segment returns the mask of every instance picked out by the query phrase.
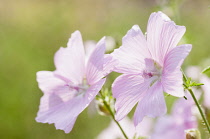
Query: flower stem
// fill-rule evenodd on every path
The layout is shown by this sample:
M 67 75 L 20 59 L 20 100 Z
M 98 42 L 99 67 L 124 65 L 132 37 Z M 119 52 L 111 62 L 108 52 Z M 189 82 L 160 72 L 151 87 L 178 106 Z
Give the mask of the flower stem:
M 185 88 L 189 91 L 197 107 L 204 122 L 206 126 L 209 133 L 210 135 L 210 127 L 207 119 L 203 111 L 202 110 L 200 105 L 193 92 L 190 86 L 187 85 L 187 87 L 184 83 Z M 185 73 L 184 73 L 182 69 L 181 70 L 183 74 L 184 82 L 186 83 L 188 79 L 188 78 Z
M 210 135 L 210 127 L 206 117 L 199 104 L 199 103 L 196 98 L 192 90 L 193 89 L 188 89 L 190 88 L 186 89 L 189 91 L 193 99 L 196 104 L 197 107 L 199 111 L 206 126 L 209 133 Z
M 116 124 L 117 124 L 125 138 L 128 139 L 127 135 L 126 134 L 119 123 L 119 122 L 115 120 L 114 112 L 112 111 L 110 105 L 105 101 L 104 97 L 101 92 L 100 93 L 103 98 L 103 102 L 105 106 L 109 112 L 112 118 Z

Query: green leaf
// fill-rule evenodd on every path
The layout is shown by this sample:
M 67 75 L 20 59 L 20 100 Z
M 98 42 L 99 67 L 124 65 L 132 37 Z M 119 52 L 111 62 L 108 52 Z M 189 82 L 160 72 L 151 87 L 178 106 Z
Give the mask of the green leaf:
M 202 73 L 206 73 L 206 72 L 210 71 L 210 66 L 209 66 L 203 70 Z
M 205 84 L 201 83 L 192 82 L 190 86 L 200 86 Z
M 193 82 L 191 78 L 187 78 L 187 80 L 186 80 L 184 85 L 185 87 L 186 88 L 187 88 L 195 86 L 200 86 L 205 84 L 202 83 L 198 83 L 194 81 Z
M 187 88 L 191 86 L 191 78 L 186 78 L 185 83 L 182 85 L 186 86 L 184 87 Z

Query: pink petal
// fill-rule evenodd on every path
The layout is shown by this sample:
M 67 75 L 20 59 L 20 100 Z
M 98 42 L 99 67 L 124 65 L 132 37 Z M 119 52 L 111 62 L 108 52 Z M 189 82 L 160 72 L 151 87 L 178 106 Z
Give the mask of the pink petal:
M 178 99 L 174 104 L 173 106 L 172 113 L 173 118 L 176 122 L 178 124 L 182 124 L 182 126 L 186 129 L 196 128 L 198 126 L 196 116 L 192 115 L 194 114 L 192 110 L 192 109 L 195 104 L 191 96 L 188 93 L 187 97 L 188 99 L 186 100 L 183 98 Z
M 50 124 L 55 123 L 55 125 L 56 129 L 60 129 L 65 131 L 65 133 L 69 133 L 71 130 L 74 124 L 77 117 L 90 103 L 95 97 L 102 87 L 105 82 L 105 79 L 102 79 L 87 90 L 84 95 L 82 94 L 68 100 L 65 100 L 66 97 L 71 96 L 71 93 L 63 92 L 64 93 L 54 94 L 45 94 L 41 99 L 38 115 L 37 114 L 36 120 L 37 122 L 48 123 Z
M 72 112 L 71 110 L 68 110 L 72 107 L 68 107 L 70 103 L 69 101 L 65 102 L 63 100 L 64 97 L 69 95 L 67 93 L 63 92 L 63 93 L 58 95 L 56 94 L 45 94 L 41 99 L 39 110 L 36 119 L 37 122 L 48 123 L 50 124 L 55 123 L 55 125 L 56 129 L 60 129 L 65 131 L 65 133 L 66 133 L 70 132 L 75 122 L 76 118 L 77 117 L 73 117 L 69 116 L 69 111 Z M 71 103 L 76 103 L 76 100 L 80 100 L 77 98 L 75 99 L 71 99 Z
M 125 36 L 123 38 L 122 42 L 122 46 L 119 48 L 114 50 L 114 51 L 112 54 L 115 59 L 119 60 L 119 64 L 116 67 L 115 71 L 122 73 L 128 73 L 126 74 L 136 73 L 140 73 L 142 70 L 144 66 L 145 61 L 144 60 L 145 58 L 149 58 L 151 57 L 147 47 L 147 43 L 145 37 L 141 31 L 138 25 L 134 25 L 131 30 L 129 30 Z
M 115 67 L 118 63 L 118 61 L 117 60 L 113 58 L 111 54 L 106 54 L 104 58 L 103 73 L 104 76 L 108 75 L 109 73 L 113 71 Z
M 178 116 L 182 118 L 184 120 L 188 118 L 191 118 L 189 117 L 193 114 L 192 113 L 191 109 L 194 104 L 195 104 L 190 95 L 187 96 L 188 99 L 186 101 L 184 98 L 180 98 L 177 100 L 176 101 L 173 105 L 172 112 L 171 112 L 173 116 Z
M 162 75 L 162 84 L 164 92 L 165 92 L 174 96 L 179 97 L 183 97 L 184 95 L 183 80 L 182 81 L 183 76 L 181 71 L 179 70 L 177 70 L 173 72 L 167 72 Z
M 37 72 L 37 81 L 39 85 L 39 88 L 45 93 L 53 93 L 58 89 L 56 88 L 60 88 L 66 85 L 66 83 L 62 80 L 56 77 L 54 73 L 50 71 L 41 71 Z
M 91 86 L 90 87 L 85 94 L 84 98 L 85 96 L 86 105 L 88 103 L 89 104 L 95 97 L 101 89 L 104 84 L 106 80 L 106 78 L 99 80 L 98 82 Z
M 184 44 L 186 45 L 181 45 L 176 47 L 169 52 L 166 56 L 164 60 L 164 71 L 162 72 L 173 72 L 175 70 L 180 69 L 181 66 L 184 60 L 188 55 L 191 50 L 192 46 L 191 44 Z
M 183 98 L 178 99 L 174 104 L 173 106 L 172 113 L 171 115 L 167 116 L 160 117 L 157 121 L 156 126 L 155 124 L 154 132 L 151 139 L 185 139 L 185 134 L 184 130 L 188 129 L 197 128 L 197 122 L 196 118 L 192 113 L 193 101 L 190 95 L 188 98 L 188 100 L 186 100 Z
M 72 35 L 70 39 L 69 38 L 68 47 L 66 48 L 60 48 L 55 55 L 54 60 L 56 68 L 56 72 L 57 74 L 67 78 L 76 84 L 80 84 L 81 83 L 84 76 L 85 64 L 85 55 L 84 48 L 81 35 L 79 31 L 75 31 Z
M 147 31 L 147 41 L 149 44 L 148 46 L 151 53 L 153 59 L 157 61 L 162 67 L 163 64 L 165 55 L 172 49 L 176 46 L 185 32 L 186 28 L 183 26 L 179 26 L 177 25 L 167 17 L 168 16 L 161 12 L 156 12 L 158 13 L 153 13 L 151 14 L 148 22 Z
M 162 83 L 164 92 L 165 92 L 174 96 L 181 97 L 185 96 L 184 95 L 183 82 L 182 77 L 182 73 L 180 70 L 180 68 L 184 60 L 189 53 L 191 49 L 191 45 L 186 45 L 188 44 L 184 45 L 178 46 L 173 49 L 166 55 L 164 63 L 162 78 Z
M 91 56 L 90 57 L 88 62 L 87 63 L 86 75 L 88 83 L 91 85 L 95 83 L 101 79 L 102 77 L 103 79 L 103 67 L 104 61 L 105 45 L 105 37 L 103 38 L 98 42 L 94 51 L 93 51 Z
M 115 117 L 118 121 L 124 118 L 131 110 L 139 100 L 141 100 L 142 97 L 144 93 L 148 88 L 152 80 L 153 79 L 146 80 L 140 75 L 121 75 L 116 79 L 112 85 L 112 89 L 113 95 L 116 99 L 115 107 L 116 113 Z
M 171 127 L 173 129 L 175 126 L 175 121 L 174 121 L 172 116 L 164 115 L 166 116 L 160 117 L 158 118 L 157 121 L 156 125 L 155 128 L 156 126 L 155 130 L 156 132 L 161 133 L 162 131 L 162 135 L 163 134 L 168 131 L 170 131 Z
M 96 42 L 94 41 L 86 41 L 84 45 L 85 45 L 84 49 L 85 47 L 85 57 L 86 55 L 85 59 L 86 65 L 93 51 L 95 50 L 96 46 Z
M 174 121 L 173 117 L 169 116 L 163 116 L 158 119 L 154 128 L 154 132 L 151 137 L 151 139 L 184 139 L 183 137 L 184 131 L 183 126 L 176 126 L 176 121 Z
M 154 126 L 154 120 L 153 119 L 149 117 L 145 117 L 142 121 L 141 124 L 140 122 L 136 128 L 136 134 L 137 138 L 138 136 L 145 137 L 149 137 L 151 134 L 151 132 Z
M 163 93 L 162 87 L 160 82 L 158 81 L 150 87 L 150 88 L 146 93 L 146 94 L 143 99 L 139 102 L 134 115 L 134 125 L 136 126 L 143 120 L 144 116 L 154 117 L 161 116 L 165 114 L 167 110 L 165 102 L 165 99 Z

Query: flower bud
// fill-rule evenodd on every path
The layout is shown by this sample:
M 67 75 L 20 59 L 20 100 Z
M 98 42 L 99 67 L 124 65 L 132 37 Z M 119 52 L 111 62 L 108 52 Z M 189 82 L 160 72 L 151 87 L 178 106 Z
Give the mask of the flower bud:
M 190 130 L 185 130 L 186 135 L 186 139 L 201 139 L 201 137 L 200 133 L 198 129 L 188 129 Z

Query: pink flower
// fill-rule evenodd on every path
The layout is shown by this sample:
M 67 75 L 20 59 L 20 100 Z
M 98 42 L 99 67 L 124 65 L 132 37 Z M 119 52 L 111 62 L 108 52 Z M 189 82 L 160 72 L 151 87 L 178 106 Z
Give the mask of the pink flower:
M 194 101 L 192 100 L 191 96 L 188 97 L 188 100 L 183 99 L 185 98 L 180 98 L 180 99 L 176 101 L 172 111 L 172 114 L 170 115 L 164 116 L 159 118 L 155 126 L 154 132 L 151 138 L 152 139 L 185 139 L 185 130 L 195 128 L 197 128 L 197 121 L 195 116 L 193 116 L 193 112 L 192 110 L 194 105 Z
M 182 77 L 182 72 L 179 70 L 184 60 L 191 50 L 191 45 L 189 44 L 182 45 L 175 47 L 183 35 L 186 29 L 184 26 L 179 26 L 169 19 L 166 15 L 161 12 L 157 13 L 152 13 L 149 19 L 147 30 L 147 36 L 145 37 L 138 26 L 134 25 L 128 32 L 125 36 L 122 41 L 122 46 L 118 49 L 117 49 L 112 53 L 113 57 L 119 61 L 119 63 L 116 67 L 116 71 L 124 74 L 118 77 L 114 82 L 112 87 L 113 95 L 116 99 L 115 110 L 116 108 L 116 118 L 118 121 L 124 118 L 131 110 L 135 105 L 138 101 L 138 105 L 135 112 L 134 117 L 134 123 L 136 127 L 140 121 L 141 122 L 144 116 L 155 117 L 160 116 L 165 114 L 167 110 L 164 97 L 163 92 L 165 92 L 174 96 L 180 97 L 184 96 L 183 84 Z
M 201 76 L 202 76 L 201 72 L 201 68 L 198 66 L 188 66 L 185 71 L 186 75 L 191 78 L 193 79 L 191 80 L 198 81 L 200 77 Z
M 84 48 L 82 38 L 80 32 L 76 30 L 72 35 L 68 43 L 68 48 L 60 48 L 55 55 L 54 59 L 56 70 L 52 72 L 50 71 L 39 71 L 37 74 L 37 80 L 39 84 L 39 88 L 43 91 L 44 94 L 41 100 L 38 114 L 35 121 L 44 123 L 55 124 L 56 129 L 60 129 L 65 131 L 65 133 L 69 133 L 72 129 L 77 117 L 90 103 L 101 89 L 106 79 L 102 79 L 112 70 L 114 64 L 115 64 L 110 55 L 104 55 L 105 49 L 105 38 L 103 38 L 95 45 L 97 46 L 90 45 Z

